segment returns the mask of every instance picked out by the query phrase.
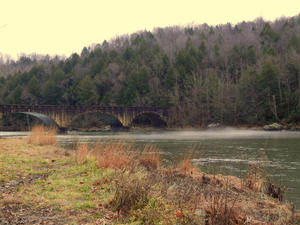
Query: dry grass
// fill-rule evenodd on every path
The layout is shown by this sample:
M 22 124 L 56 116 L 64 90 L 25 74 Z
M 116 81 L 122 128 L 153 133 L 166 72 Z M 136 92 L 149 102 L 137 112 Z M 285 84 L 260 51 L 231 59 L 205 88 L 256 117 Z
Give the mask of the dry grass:
M 86 143 L 82 144 L 81 144 L 77 146 L 77 152 L 76 159 L 78 163 L 83 163 L 87 160 L 88 150 L 88 144 Z
M 178 167 L 179 171 L 184 173 L 187 174 L 191 174 L 199 172 L 199 169 L 197 167 L 193 166 L 192 162 L 191 161 L 192 154 L 193 154 L 191 150 L 179 164 Z
M 263 172 L 262 168 L 256 165 L 253 165 L 249 170 L 247 174 L 246 178 L 244 181 L 244 185 L 254 191 L 259 192 L 265 192 L 266 186 L 266 180 L 263 174 Z
M 160 168 L 160 156 L 159 149 L 153 146 L 147 145 L 146 145 L 140 157 L 139 158 L 139 164 L 143 166 L 149 170 L 155 170 Z
M 57 141 L 56 140 L 56 136 L 57 130 L 54 128 L 47 128 L 41 125 L 37 125 L 32 128 L 31 133 L 28 138 L 28 144 L 41 145 L 55 145 Z
M 206 218 L 206 224 L 211 225 L 240 225 L 245 224 L 246 219 L 243 215 L 242 217 L 242 212 L 235 205 L 235 200 L 229 199 L 227 194 L 213 192 L 210 197 L 208 201 L 208 205 L 205 207 L 205 211 L 207 215 Z
M 22 202 L 19 198 L 12 196 L 5 196 L 4 198 L 0 200 L 0 206 L 9 205 L 21 204 Z
M 136 179 L 129 179 L 127 178 L 123 179 L 121 178 L 116 187 L 116 191 L 113 198 L 109 204 L 112 209 L 126 214 L 131 210 L 135 210 L 143 208 L 148 202 L 148 196 L 150 188 L 149 184 L 146 182 L 142 180 Z
M 109 141 L 105 142 L 98 142 L 95 146 L 90 153 L 91 156 L 96 159 L 97 165 L 98 167 L 103 168 L 116 168 L 120 169 L 129 167 L 130 164 L 135 156 L 136 155 L 132 153 L 132 148 L 133 148 L 132 144 L 125 144 L 124 141 L 114 142 L 116 141 Z

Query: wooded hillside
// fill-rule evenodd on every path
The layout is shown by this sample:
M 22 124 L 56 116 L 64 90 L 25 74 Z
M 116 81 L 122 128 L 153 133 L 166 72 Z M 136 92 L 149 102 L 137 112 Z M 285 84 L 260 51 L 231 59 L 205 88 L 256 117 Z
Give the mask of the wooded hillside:
M 80 55 L 76 53 L 65 59 L 44 57 L 37 60 L 30 57 L 23 56 L 16 62 L 1 63 L 0 70 L 1 74 L 0 83 L 0 104 L 31 104 L 76 105 L 131 106 L 159 106 L 171 108 L 171 124 L 178 126 L 197 126 L 215 122 L 232 125 L 237 124 L 262 124 L 273 121 L 300 122 L 300 14 L 295 17 L 279 19 L 273 22 L 269 22 L 259 19 L 252 22 L 243 22 L 236 25 L 226 24 L 213 27 L 206 24 L 183 27 L 179 26 L 155 29 L 151 32 L 144 31 L 118 37 L 112 40 L 88 47 L 84 47 Z

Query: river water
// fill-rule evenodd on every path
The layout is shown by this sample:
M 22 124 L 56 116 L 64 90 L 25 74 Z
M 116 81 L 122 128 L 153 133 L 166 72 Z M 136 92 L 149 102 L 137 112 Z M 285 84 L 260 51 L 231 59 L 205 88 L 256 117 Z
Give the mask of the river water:
M 87 142 L 93 144 L 100 140 L 117 140 L 121 139 L 132 143 L 133 142 L 137 149 L 142 149 L 144 145 L 149 144 L 153 145 L 159 148 L 161 152 L 161 157 L 165 163 L 176 163 L 192 152 L 191 159 L 194 165 L 198 166 L 202 170 L 210 173 L 232 175 L 240 177 L 244 177 L 251 165 L 255 164 L 263 167 L 265 175 L 273 182 L 278 185 L 287 187 L 287 191 L 285 196 L 285 200 L 300 208 L 300 132 L 285 131 L 275 132 L 271 132 L 255 130 L 246 130 L 227 128 L 226 129 L 210 130 L 203 131 L 195 130 L 165 131 L 135 131 L 114 133 L 112 132 L 99 132 L 95 133 L 73 132 L 63 135 L 58 135 L 58 141 L 60 145 L 67 147 L 73 146 L 79 142 Z M 29 134 L 25 132 L 0 132 L 0 137 L 25 136 Z

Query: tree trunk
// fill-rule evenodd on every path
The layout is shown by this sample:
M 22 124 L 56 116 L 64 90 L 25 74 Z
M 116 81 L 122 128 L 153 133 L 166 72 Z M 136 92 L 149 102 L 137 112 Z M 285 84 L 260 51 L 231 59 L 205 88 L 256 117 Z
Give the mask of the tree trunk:
M 273 112 L 276 120 L 279 121 L 279 120 L 277 112 L 277 108 L 275 95 L 272 95 L 273 101 Z

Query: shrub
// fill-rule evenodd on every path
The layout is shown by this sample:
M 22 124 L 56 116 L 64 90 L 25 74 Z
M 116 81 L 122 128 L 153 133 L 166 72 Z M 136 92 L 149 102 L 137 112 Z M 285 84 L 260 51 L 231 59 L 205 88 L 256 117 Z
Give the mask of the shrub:
M 286 187 L 285 186 L 281 187 L 276 187 L 273 183 L 269 181 L 267 186 L 268 186 L 267 190 L 267 194 L 272 197 L 275 198 L 276 198 L 280 201 L 284 200 L 283 199 L 284 194 L 286 190 Z
M 116 187 L 116 191 L 112 200 L 110 203 L 111 209 L 120 212 L 127 214 L 130 210 L 142 209 L 148 202 L 148 195 L 150 187 L 145 181 L 137 179 L 127 179 L 122 178 Z

